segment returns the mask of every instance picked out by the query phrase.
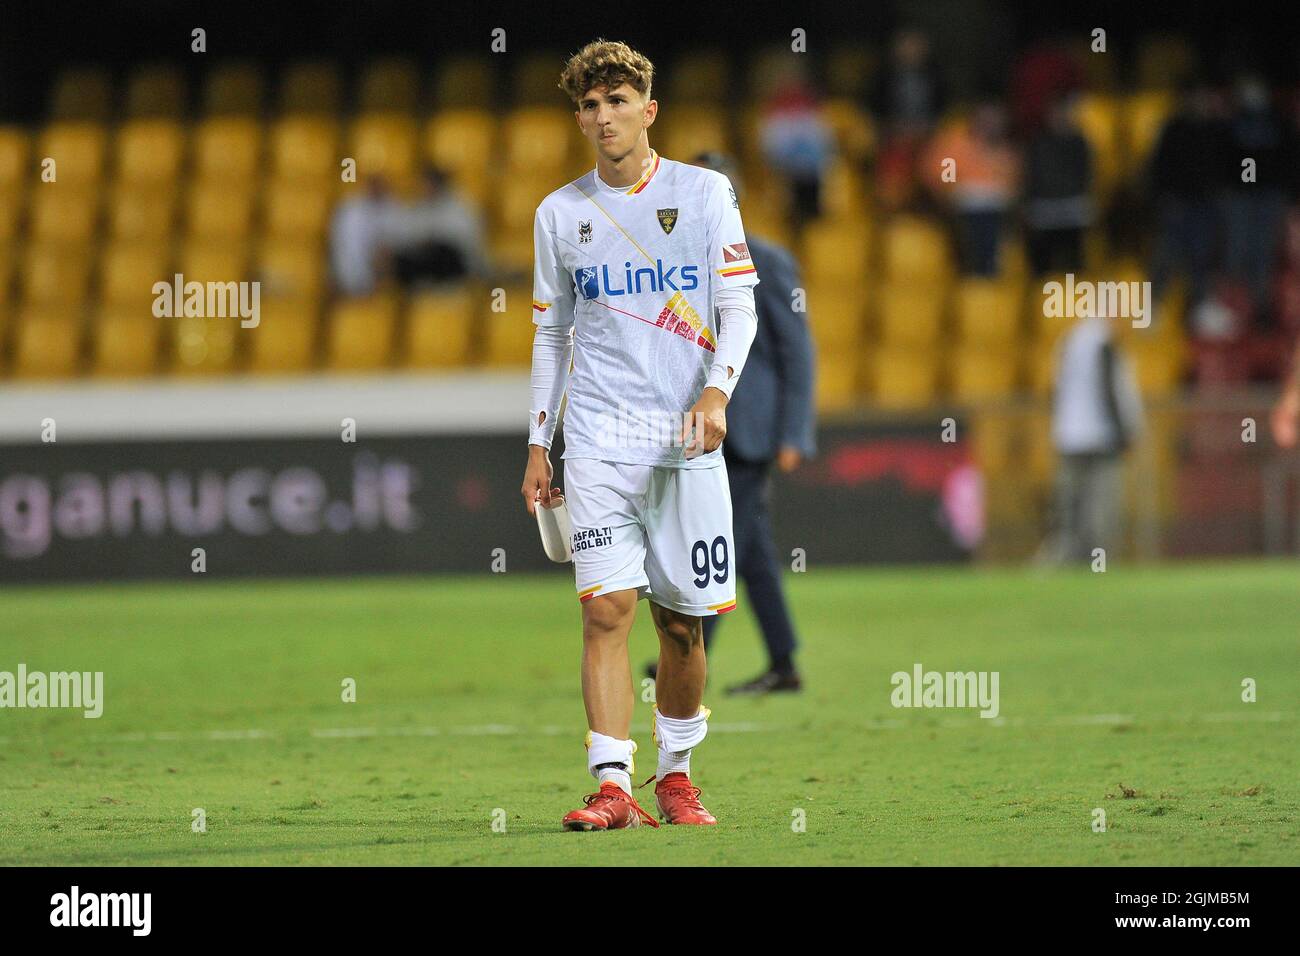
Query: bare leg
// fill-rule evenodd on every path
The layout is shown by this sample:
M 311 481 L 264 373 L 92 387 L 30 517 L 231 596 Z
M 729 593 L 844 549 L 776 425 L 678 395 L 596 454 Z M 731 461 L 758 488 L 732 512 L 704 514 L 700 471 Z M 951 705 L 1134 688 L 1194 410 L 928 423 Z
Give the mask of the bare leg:
M 696 716 L 700 709 L 707 672 L 707 666 L 703 638 L 701 619 L 662 607 L 651 602 L 652 616 L 660 642 L 660 653 L 656 684 L 656 701 L 659 712 L 666 717 L 688 719 Z
M 589 728 L 594 732 L 621 740 L 630 739 L 630 726 L 634 703 L 628 654 L 628 639 L 634 618 L 637 599 L 636 589 L 626 589 L 590 599 L 582 604 L 583 634 L 582 687 Z

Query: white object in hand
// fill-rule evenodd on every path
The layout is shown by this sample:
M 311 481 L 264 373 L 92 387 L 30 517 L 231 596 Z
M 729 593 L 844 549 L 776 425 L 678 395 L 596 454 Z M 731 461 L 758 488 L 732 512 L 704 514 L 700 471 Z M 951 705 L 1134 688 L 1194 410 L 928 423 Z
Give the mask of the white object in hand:
M 534 509 L 545 552 L 550 560 L 557 563 L 566 563 L 572 561 L 572 525 L 563 496 L 554 494 L 551 499 L 551 507 L 545 507 L 538 498 Z

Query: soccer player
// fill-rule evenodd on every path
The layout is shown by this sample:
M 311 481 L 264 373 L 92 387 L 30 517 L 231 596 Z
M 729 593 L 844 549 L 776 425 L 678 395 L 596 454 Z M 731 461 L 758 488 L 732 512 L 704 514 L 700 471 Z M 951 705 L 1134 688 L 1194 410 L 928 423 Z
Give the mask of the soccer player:
M 598 830 L 659 824 L 632 797 L 634 742 L 629 734 L 634 703 L 627 643 L 638 600 L 646 597 L 661 646 L 652 733 L 658 749 L 655 795 L 661 818 L 672 824 L 716 825 L 690 780 L 691 751 L 705 739 L 709 711 L 701 705 L 707 671 L 700 620 L 736 607 L 731 504 L 721 445 L 726 432 L 726 408 L 757 330 L 753 291 L 758 279 L 745 239 L 736 196 L 724 174 L 662 158 L 649 145 L 648 132 L 659 110 L 652 93 L 653 65 L 625 43 L 596 40 L 571 57 L 559 83 L 575 104 L 577 125 L 595 153 L 595 169 L 546 197 L 535 214 L 534 339 L 528 463 L 521 491 L 530 514 L 559 495 L 548 454 L 564 400 L 565 501 L 573 526 L 573 556 L 583 632 L 582 687 L 588 723 L 587 760 L 600 788 L 562 820 L 566 830 Z

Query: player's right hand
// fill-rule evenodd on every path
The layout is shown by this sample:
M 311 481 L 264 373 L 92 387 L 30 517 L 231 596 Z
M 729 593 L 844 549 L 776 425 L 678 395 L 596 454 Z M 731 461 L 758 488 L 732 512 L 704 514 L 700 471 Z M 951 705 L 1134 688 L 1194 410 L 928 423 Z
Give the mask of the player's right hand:
M 1300 416 L 1300 394 L 1288 389 L 1284 394 L 1272 411 L 1271 418 L 1272 431 L 1276 442 L 1281 448 L 1290 448 L 1295 446 L 1297 442 L 1298 420 Z
M 551 505 L 551 498 L 562 494 L 561 489 L 552 487 L 553 471 L 546 449 L 539 445 L 532 445 L 529 450 L 529 456 L 521 492 L 524 498 L 526 509 L 530 516 L 535 515 L 535 507 L 538 502 L 547 507 Z

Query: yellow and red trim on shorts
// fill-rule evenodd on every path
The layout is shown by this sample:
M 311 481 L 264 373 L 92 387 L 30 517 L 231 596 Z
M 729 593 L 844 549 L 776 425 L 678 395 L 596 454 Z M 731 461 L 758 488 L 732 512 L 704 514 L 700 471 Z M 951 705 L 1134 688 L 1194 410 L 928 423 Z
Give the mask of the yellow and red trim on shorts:
M 604 585 L 596 585 L 578 592 L 578 599 L 584 603 L 592 598 Z
M 736 599 L 731 600 L 731 601 L 709 606 L 707 609 L 715 612 L 718 614 L 726 613 L 735 609 L 737 605 Z

